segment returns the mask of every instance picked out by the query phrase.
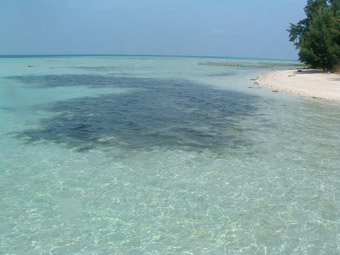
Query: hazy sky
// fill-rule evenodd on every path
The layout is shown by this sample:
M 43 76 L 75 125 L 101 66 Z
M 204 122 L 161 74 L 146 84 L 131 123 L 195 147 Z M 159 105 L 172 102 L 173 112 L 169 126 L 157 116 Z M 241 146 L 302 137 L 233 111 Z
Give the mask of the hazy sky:
M 295 23 L 304 17 L 303 9 L 307 0 L 0 0 L 0 54 L 137 54 L 218 56 L 297 59 L 297 53 L 294 46 L 288 40 L 288 34 L 286 30 L 291 22 Z

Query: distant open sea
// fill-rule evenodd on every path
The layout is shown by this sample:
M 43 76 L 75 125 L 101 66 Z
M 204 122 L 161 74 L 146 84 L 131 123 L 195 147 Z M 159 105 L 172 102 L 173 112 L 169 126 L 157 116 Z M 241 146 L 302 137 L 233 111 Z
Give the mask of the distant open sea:
M 117 255 L 160 254 L 215 254 L 290 254 L 340 254 L 340 104 L 279 93 L 253 85 L 251 79 L 271 69 L 288 68 L 296 63 L 282 61 L 222 58 L 135 56 L 18 56 L 12 57 L 0 57 L 0 254 L 79 254 L 113 254 Z

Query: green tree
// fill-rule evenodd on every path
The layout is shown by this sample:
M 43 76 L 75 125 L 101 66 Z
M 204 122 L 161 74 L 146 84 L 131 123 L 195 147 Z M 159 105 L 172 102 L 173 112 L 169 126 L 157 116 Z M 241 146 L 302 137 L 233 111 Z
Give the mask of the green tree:
M 330 3 L 333 8 L 334 8 L 335 12 L 337 12 L 337 16 L 338 15 L 340 14 L 340 0 L 329 0 Z
M 340 34 L 338 29 L 337 31 L 337 20 L 331 8 L 327 7 L 328 8 L 322 8 L 317 11 L 314 16 L 310 23 L 309 30 L 305 34 L 301 41 L 301 46 L 299 56 L 300 60 L 310 65 L 315 68 L 321 68 L 324 70 L 333 70 L 336 65 L 339 64 L 340 54 L 340 44 L 337 44 L 336 42 Z
M 299 56 L 300 60 L 314 68 L 321 68 L 324 70 L 333 70 L 340 62 L 340 0 L 308 0 L 305 10 L 304 8 L 307 17 L 296 24 L 291 24 L 288 30 L 290 34 L 290 41 L 292 41 L 300 51 Z

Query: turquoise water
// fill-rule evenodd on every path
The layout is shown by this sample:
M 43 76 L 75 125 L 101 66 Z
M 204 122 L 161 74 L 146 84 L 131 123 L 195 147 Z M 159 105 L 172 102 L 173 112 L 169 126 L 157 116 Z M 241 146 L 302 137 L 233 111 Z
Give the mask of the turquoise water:
M 0 254 L 340 254 L 340 104 L 302 98 L 255 87 L 250 80 L 261 73 L 288 63 L 252 60 L 163 57 L 74 56 L 70 57 L 0 58 L 0 207 Z M 205 66 L 204 62 L 218 62 Z

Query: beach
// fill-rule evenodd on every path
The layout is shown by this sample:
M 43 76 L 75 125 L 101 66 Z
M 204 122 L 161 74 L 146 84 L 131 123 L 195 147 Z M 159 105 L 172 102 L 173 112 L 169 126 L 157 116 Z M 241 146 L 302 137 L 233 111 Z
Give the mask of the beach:
M 282 91 L 312 98 L 316 98 L 334 101 L 340 101 L 340 74 L 332 73 L 327 73 L 315 70 L 309 69 L 304 70 L 277 70 L 266 73 L 261 74 L 255 81 L 258 85 L 265 86 L 271 88 L 275 92 Z

